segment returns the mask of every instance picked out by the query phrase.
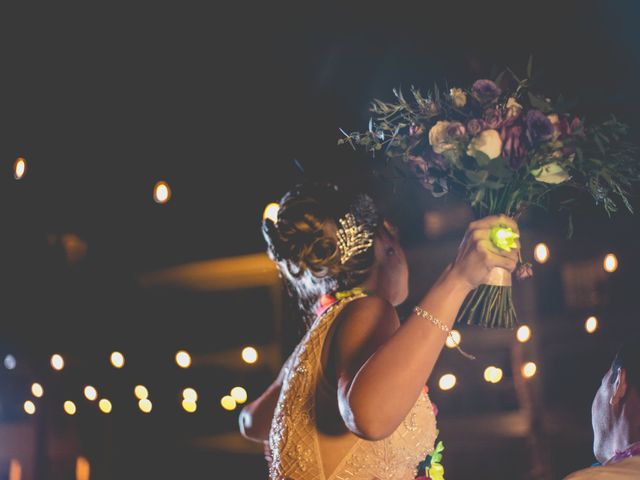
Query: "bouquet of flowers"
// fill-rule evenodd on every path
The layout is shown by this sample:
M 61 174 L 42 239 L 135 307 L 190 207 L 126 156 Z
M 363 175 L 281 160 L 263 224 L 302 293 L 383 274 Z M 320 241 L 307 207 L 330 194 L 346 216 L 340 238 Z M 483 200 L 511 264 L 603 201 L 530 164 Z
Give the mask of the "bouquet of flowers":
M 614 117 L 597 124 L 586 124 L 584 120 L 568 112 L 563 98 L 555 102 L 532 90 L 530 59 L 525 78 L 520 78 L 509 68 L 494 80 L 479 79 L 469 88 L 452 88 L 446 93 L 436 88 L 425 96 L 413 86 L 407 99 L 400 90 L 394 90 L 396 100 L 392 103 L 374 99 L 371 108 L 372 115 L 367 132 L 344 133 L 338 143 L 361 147 L 373 154 L 383 154 L 385 159 L 374 167 L 378 173 L 395 178 L 415 178 L 436 197 L 454 193 L 467 200 L 477 218 L 502 213 L 517 219 L 529 207 L 546 205 L 550 192 L 561 187 L 588 192 L 610 215 L 617 210 L 617 200 L 632 212 L 628 197 L 631 184 L 640 179 L 640 166 L 634 146 L 624 139 L 629 128 Z M 489 327 L 513 327 L 516 321 L 511 289 L 511 275 L 504 270 L 494 269 L 480 287 L 470 294 L 460 311 L 457 321 Z M 492 232 L 491 239 L 498 248 L 509 249 L 515 246 L 515 233 L 504 227 Z M 532 273 L 532 265 L 521 261 L 515 276 L 525 278 Z

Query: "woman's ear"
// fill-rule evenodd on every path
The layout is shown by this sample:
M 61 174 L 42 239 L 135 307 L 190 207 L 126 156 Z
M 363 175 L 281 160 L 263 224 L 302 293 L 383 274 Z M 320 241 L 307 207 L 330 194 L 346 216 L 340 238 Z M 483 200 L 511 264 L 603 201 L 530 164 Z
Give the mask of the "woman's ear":
M 389 239 L 397 241 L 398 239 L 398 230 L 389 220 L 385 219 L 384 220 L 382 224 L 382 229 L 385 235 L 389 237 Z

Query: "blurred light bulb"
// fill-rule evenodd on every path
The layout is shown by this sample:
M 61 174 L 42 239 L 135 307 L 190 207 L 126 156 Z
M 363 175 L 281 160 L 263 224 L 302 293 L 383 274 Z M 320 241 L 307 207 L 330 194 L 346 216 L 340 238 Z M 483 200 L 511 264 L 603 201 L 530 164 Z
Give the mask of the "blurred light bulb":
M 18 157 L 14 163 L 14 179 L 19 180 L 23 178 L 26 172 L 26 160 L 22 157 Z
M 277 223 L 278 217 L 278 212 L 280 207 L 278 203 L 269 203 L 265 208 L 263 214 L 263 219 L 270 219 L 273 223 Z
M 171 190 L 168 184 L 164 181 L 160 181 L 155 184 L 153 193 L 154 201 L 159 204 L 165 204 L 170 200 L 171 196 Z
M 64 367 L 64 361 L 62 356 L 58 354 L 54 354 L 51 358 L 51 364 L 54 369 L 58 371 L 62 370 Z
M 24 410 L 27 414 L 32 415 L 35 413 L 36 409 L 34 402 L 30 400 L 28 400 L 24 402 Z
M 494 366 L 490 366 L 485 369 L 484 374 L 484 378 L 487 382 L 495 384 L 501 381 L 503 377 L 503 370 Z
M 451 330 L 450 334 L 447 337 L 445 343 L 448 348 L 455 348 L 460 344 L 461 340 L 461 333 L 457 330 Z
M 547 262 L 550 256 L 550 252 L 548 246 L 544 243 L 538 243 L 534 249 L 534 257 L 537 262 L 543 264 Z
M 252 364 L 256 362 L 258 358 L 258 353 L 257 351 L 254 347 L 248 346 L 242 350 L 242 360 L 249 364 Z
M 440 389 L 444 390 L 448 390 L 453 389 L 457 382 L 455 375 L 449 373 L 444 375 L 440 377 L 439 381 L 439 385 Z
M 98 405 L 100 410 L 104 413 L 107 414 L 111 412 L 112 410 L 112 405 L 111 403 L 108 399 L 104 398 L 100 400 Z
M 139 400 L 138 404 L 141 411 L 145 413 L 150 413 L 152 409 L 152 404 L 150 400 L 146 398 L 144 398 Z
M 148 394 L 148 390 L 145 386 L 141 385 L 137 385 L 134 389 L 134 393 L 136 397 L 140 400 L 148 398 L 149 392 Z
M 198 396 L 196 390 L 192 388 L 188 387 L 183 390 L 182 394 L 184 399 L 194 402 L 197 402 L 198 398 Z
M 87 385 L 84 389 L 84 395 L 86 399 L 92 401 L 96 400 L 98 393 L 97 395 L 97 390 L 92 386 L 91 385 Z
M 248 397 L 246 390 L 242 387 L 237 386 L 237 387 L 232 388 L 230 392 L 232 397 L 237 402 L 235 403 L 241 404 L 245 403 Z
M 524 343 L 531 339 L 531 331 L 530 327 L 526 325 L 521 325 L 517 330 L 516 336 L 518 341 L 522 343 Z
M 236 401 L 232 396 L 228 395 L 222 397 L 220 402 L 222 407 L 226 410 L 231 411 L 235 409 L 236 407 Z
M 590 316 L 585 322 L 585 330 L 590 334 L 594 333 L 597 330 L 598 326 L 598 321 L 596 317 L 594 316 Z
M 110 360 L 111 364 L 116 368 L 122 368 L 124 365 L 125 361 L 124 357 L 122 353 L 117 351 L 115 351 L 111 353 Z
M 73 416 L 76 412 L 76 407 L 74 403 L 74 402 L 68 400 L 64 402 L 64 411 L 68 414 Z
M 182 404 L 183 409 L 187 412 L 189 413 L 193 413 L 197 410 L 197 406 L 196 402 L 187 399 L 183 399 Z
M 181 350 L 176 353 L 175 359 L 177 364 L 182 368 L 188 368 L 191 364 L 191 357 L 187 351 Z
M 79 456 L 76 461 L 76 473 L 75 480 L 90 480 L 90 463 L 85 457 Z
M 32 384 L 31 389 L 33 396 L 38 398 L 42 397 L 44 392 L 43 387 L 38 382 Z
M 618 267 L 618 261 L 617 256 L 612 253 L 610 253 L 606 255 L 603 263 L 603 267 L 606 272 L 612 273 L 616 271 Z
M 522 366 L 522 375 L 526 378 L 530 378 L 534 376 L 536 374 L 537 368 L 536 364 L 533 362 L 528 362 Z
M 15 369 L 17 364 L 16 357 L 11 354 L 9 354 L 5 356 L 4 361 L 4 365 L 6 369 L 11 370 Z

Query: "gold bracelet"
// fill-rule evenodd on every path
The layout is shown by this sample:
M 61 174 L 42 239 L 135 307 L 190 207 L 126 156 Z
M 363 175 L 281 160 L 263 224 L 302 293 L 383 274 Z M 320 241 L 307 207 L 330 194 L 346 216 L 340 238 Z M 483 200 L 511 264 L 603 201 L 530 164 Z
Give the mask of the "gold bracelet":
M 467 353 L 458 345 L 451 332 L 451 329 L 432 314 L 418 306 L 414 306 L 414 311 L 416 314 L 429 321 L 433 324 L 438 328 L 447 334 L 447 335 L 452 341 L 459 353 L 463 356 L 474 361 L 476 357 L 472 355 Z

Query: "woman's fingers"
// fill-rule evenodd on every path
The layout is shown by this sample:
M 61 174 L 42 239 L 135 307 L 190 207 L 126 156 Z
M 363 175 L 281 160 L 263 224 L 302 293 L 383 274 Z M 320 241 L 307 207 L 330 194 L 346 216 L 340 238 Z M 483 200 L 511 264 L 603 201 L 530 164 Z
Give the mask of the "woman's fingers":
M 486 229 L 490 229 L 496 226 L 503 226 L 511 228 L 514 232 L 519 233 L 519 228 L 517 224 L 514 219 L 505 215 L 495 215 L 482 218 L 473 222 L 469 226 L 469 230 Z

